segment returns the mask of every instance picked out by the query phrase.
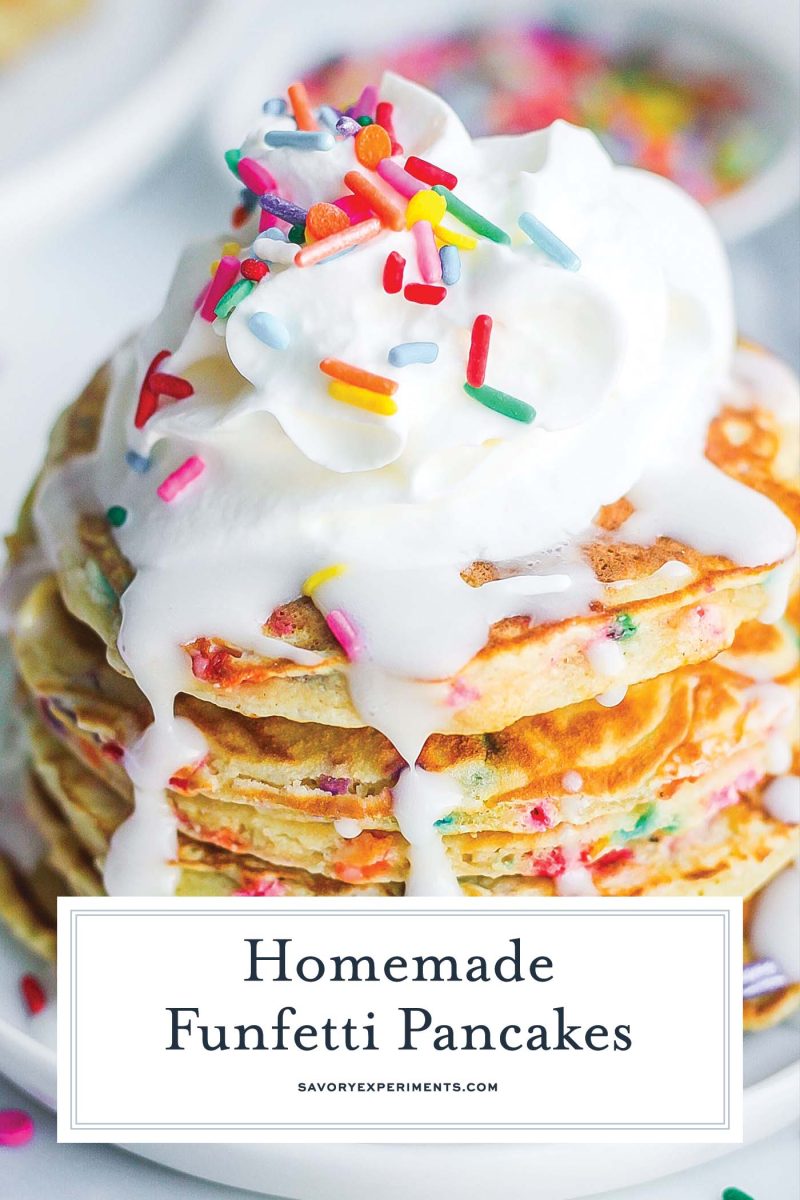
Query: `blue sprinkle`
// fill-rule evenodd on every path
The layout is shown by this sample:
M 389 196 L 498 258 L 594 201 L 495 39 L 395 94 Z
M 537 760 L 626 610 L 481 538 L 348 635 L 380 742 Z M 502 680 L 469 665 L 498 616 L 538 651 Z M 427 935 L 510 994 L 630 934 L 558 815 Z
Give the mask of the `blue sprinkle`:
M 288 242 L 288 236 L 286 232 L 276 227 L 271 227 L 258 235 L 260 238 L 264 237 L 271 240 Z
M 446 285 L 452 285 L 459 281 L 461 273 L 461 261 L 458 249 L 452 245 L 446 244 L 440 248 L 440 257 L 442 273 L 442 282 Z
M 127 464 L 131 469 L 140 474 L 144 474 L 150 469 L 151 463 L 149 458 L 143 456 L 132 450 L 128 450 L 125 455 L 125 460 Z
M 241 189 L 240 194 L 240 203 L 248 212 L 252 212 L 257 205 L 257 196 L 247 187 Z
M 423 363 L 427 364 L 435 362 L 438 356 L 439 348 L 435 342 L 409 342 L 393 346 L 388 353 L 388 360 L 391 366 L 400 367 L 416 363 Z
M 337 120 L 336 127 L 336 132 L 342 136 L 348 137 L 353 136 L 359 132 L 362 127 L 358 122 L 349 116 L 343 115 Z
M 525 212 L 518 218 L 518 224 L 520 228 L 540 250 L 559 265 L 570 271 L 577 271 L 581 265 L 581 259 L 545 225 L 529 212 Z
M 333 134 L 326 130 L 316 131 L 294 130 L 273 130 L 264 135 L 264 143 L 271 148 L 286 147 L 307 151 L 330 151 L 336 143 Z
M 448 815 L 434 822 L 434 826 L 437 828 L 446 828 L 454 824 L 456 818 L 451 814 Z
M 340 117 L 340 113 L 330 105 L 324 105 L 319 108 L 317 114 L 318 118 L 327 128 L 330 132 L 334 134 L 338 132 L 337 125 Z
M 288 108 L 286 100 L 280 97 L 276 97 L 267 100 L 263 105 L 263 113 L 271 115 L 286 115 Z
M 252 314 L 248 321 L 248 328 L 260 341 L 274 349 L 283 350 L 287 348 L 291 340 L 289 331 L 283 322 L 271 313 L 262 311 Z

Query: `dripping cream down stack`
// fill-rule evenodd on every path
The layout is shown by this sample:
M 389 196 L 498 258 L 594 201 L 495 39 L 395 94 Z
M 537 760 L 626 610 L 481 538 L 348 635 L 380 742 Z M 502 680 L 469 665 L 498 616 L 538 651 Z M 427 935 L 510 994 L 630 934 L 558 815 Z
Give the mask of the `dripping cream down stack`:
M 118 351 L 56 425 L 44 468 L 11 538 L 6 590 L 30 752 L 27 808 L 44 846 L 38 865 L 6 867 L 5 912 L 49 947 L 42 895 L 51 886 L 118 894 L 739 894 L 750 898 L 752 950 L 780 966 L 784 997 L 800 973 L 777 929 L 797 875 L 795 558 L 797 385 L 787 369 L 756 347 L 736 346 L 728 266 L 705 212 L 667 180 L 613 163 L 591 133 L 561 122 L 530 135 L 472 140 L 441 99 L 390 74 L 345 112 L 310 108 L 301 86 L 266 104 L 260 125 L 226 158 L 241 191 L 231 231 L 185 253 L 160 317 Z M 777 877 L 787 901 L 766 900 L 762 890 Z

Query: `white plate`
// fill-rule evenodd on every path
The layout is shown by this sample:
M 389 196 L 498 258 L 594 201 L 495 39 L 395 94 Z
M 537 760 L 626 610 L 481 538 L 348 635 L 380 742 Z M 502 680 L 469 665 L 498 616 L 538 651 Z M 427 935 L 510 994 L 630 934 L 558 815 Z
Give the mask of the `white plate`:
M 570 1145 L 449 1146 L 433 1145 L 338 1146 L 334 1145 L 163 1145 L 129 1147 L 133 1152 L 192 1175 L 297 1200 L 375 1200 L 407 1200 L 410 1193 L 422 1200 L 458 1195 L 459 1200 L 486 1200 L 487 1196 L 501 1195 L 509 1200 L 568 1200 L 661 1177 L 724 1154 L 729 1147 L 714 1145 L 585 1145 L 578 1151 Z M 0 929 L 0 1068 L 13 1082 L 51 1108 L 56 1107 L 55 1004 L 50 1004 L 36 1019 L 27 1016 L 18 993 L 18 979 L 24 971 L 31 970 L 53 988 L 52 976 L 43 974 L 40 964 Z M 800 1037 L 796 1023 L 789 1024 L 745 1039 L 745 1141 L 753 1143 L 795 1120 L 800 1112 Z
M 346 0 L 307 0 L 304 22 L 269 20 L 262 0 L 252 0 L 245 41 L 252 47 L 210 111 L 210 134 L 217 161 L 224 170 L 223 150 L 240 142 L 256 120 L 265 97 L 284 93 L 287 83 L 337 52 L 357 54 L 452 29 L 519 19 L 527 21 L 573 11 L 592 28 L 630 35 L 641 29 L 649 37 L 665 39 L 677 61 L 700 61 L 737 76 L 752 91 L 756 104 L 776 139 L 776 149 L 764 168 L 743 186 L 712 204 L 709 209 L 723 237 L 731 242 L 762 228 L 791 207 L 800 195 L 800 132 L 792 115 L 796 112 L 800 81 L 798 54 L 798 11 L 795 3 L 774 4 L 766 21 L 758 0 L 642 0 L 492 0 L 459 0 L 458 6 L 432 0 L 372 0 L 370 22 L 348 20 Z
M 29 236 L 54 231 L 73 215 L 109 200 L 164 152 L 191 117 L 221 68 L 227 65 L 241 28 L 243 0 L 89 0 L 86 10 L 67 25 L 48 34 L 0 72 L 0 245 L 10 246 Z

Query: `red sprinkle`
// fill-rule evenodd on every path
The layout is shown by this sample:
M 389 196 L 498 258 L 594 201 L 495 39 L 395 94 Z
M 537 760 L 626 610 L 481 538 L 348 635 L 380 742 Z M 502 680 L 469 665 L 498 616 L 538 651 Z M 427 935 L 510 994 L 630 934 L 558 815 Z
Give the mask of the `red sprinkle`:
M 629 860 L 633 857 L 633 851 L 628 848 L 613 849 L 602 855 L 590 864 L 592 870 L 605 870 Z
M 443 286 L 419 283 L 407 284 L 404 290 L 404 295 L 407 300 L 420 304 L 431 305 L 439 305 L 447 294 L 447 288 Z
M 394 107 L 392 103 L 383 101 L 377 104 L 376 111 L 375 121 L 386 130 L 393 142 L 395 138 L 395 132 L 393 124 L 393 113 Z
M 231 216 L 231 227 L 234 229 L 240 229 L 247 221 L 251 212 L 245 205 L 240 204 L 233 209 Z
M 466 374 L 467 383 L 473 387 L 482 387 L 485 380 L 492 326 L 492 318 L 485 314 L 477 316 L 473 324 Z
M 565 872 L 566 865 L 563 853 L 559 846 L 538 855 L 530 856 L 530 875 L 551 878 L 556 878 Z
M 42 1011 L 48 1001 L 43 987 L 37 978 L 31 974 L 24 974 L 20 980 L 20 989 L 23 1000 L 30 1014 L 35 1015 Z
M 415 156 L 410 156 L 404 165 L 405 170 L 416 178 L 431 185 L 438 184 L 451 189 L 455 188 L 458 182 L 457 176 L 425 160 Z
M 170 350 L 161 350 L 153 359 L 146 371 L 140 390 L 138 403 L 134 419 L 135 427 L 141 430 L 157 409 L 157 395 L 150 387 L 150 378 L 164 360 L 170 356 Z
M 241 265 L 241 273 L 244 278 L 256 282 L 262 280 L 269 272 L 269 268 L 266 263 L 258 259 L 252 258 L 248 258 L 243 261 Z
M 0 1147 L 17 1147 L 27 1144 L 34 1135 L 34 1124 L 30 1115 L 22 1110 L 14 1109 L 0 1110 Z
M 165 395 L 175 399 L 186 399 L 194 393 L 194 388 L 188 380 L 167 373 L 153 372 L 149 378 L 149 388 L 158 395 Z
M 383 273 L 383 289 L 390 294 L 399 293 L 402 287 L 406 261 L 397 251 L 392 251 L 388 256 L 385 263 Z

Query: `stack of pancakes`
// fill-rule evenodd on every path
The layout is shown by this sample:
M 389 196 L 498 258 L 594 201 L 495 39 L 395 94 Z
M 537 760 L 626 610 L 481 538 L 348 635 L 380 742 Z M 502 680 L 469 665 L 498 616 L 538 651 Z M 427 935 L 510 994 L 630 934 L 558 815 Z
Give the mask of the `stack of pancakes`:
M 556 894 L 575 868 L 602 895 L 755 895 L 798 854 L 797 828 L 771 817 L 761 799 L 770 777 L 790 771 L 797 733 L 797 600 L 774 622 L 792 566 L 771 563 L 745 568 L 664 537 L 647 546 L 624 540 L 632 504 L 625 498 L 599 512 L 580 553 L 604 588 L 587 615 L 533 625 L 526 617 L 497 622 L 484 649 L 449 683 L 466 702 L 451 705 L 449 730 L 427 739 L 418 766 L 454 780 L 462 800 L 436 824 L 464 894 Z M 310 600 L 300 598 L 271 613 L 265 631 L 321 655 L 315 666 L 265 659 L 215 638 L 213 629 L 184 647 L 187 678 L 175 712 L 190 719 L 208 743 L 206 758 L 172 777 L 168 796 L 179 826 L 179 895 L 401 895 L 409 869 L 409 849 L 393 818 L 393 789 L 405 764 L 385 735 L 360 725 L 348 693 L 345 657 Z M 105 517 L 87 511 L 66 522 L 57 574 L 36 575 L 36 537 L 29 501 L 8 544 L 19 605 L 12 639 L 30 751 L 28 810 L 47 848 L 33 874 L 0 865 L 0 907 L 18 934 L 45 954 L 54 949 L 50 898 L 55 890 L 102 895 L 102 866 L 110 839 L 133 805 L 124 753 L 152 720 L 151 710 L 116 649 L 120 598 L 132 575 Z M 800 527 L 793 433 L 754 394 L 721 408 L 708 430 L 706 455 L 723 471 L 772 499 Z M 44 473 L 95 446 L 108 379 L 102 370 L 55 427 Z M 749 1023 L 763 1025 L 800 999 L 800 984 L 749 1004 Z M 464 576 L 476 587 L 509 571 L 508 565 L 475 563 Z M 613 680 L 605 666 L 613 649 Z

